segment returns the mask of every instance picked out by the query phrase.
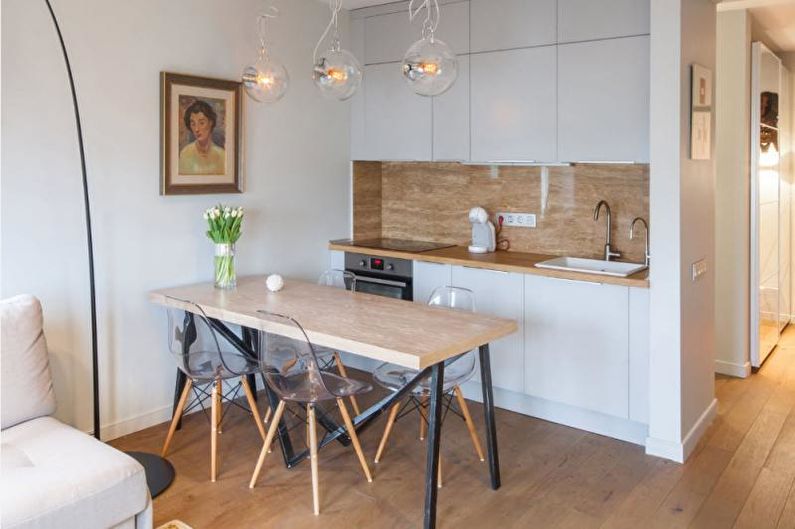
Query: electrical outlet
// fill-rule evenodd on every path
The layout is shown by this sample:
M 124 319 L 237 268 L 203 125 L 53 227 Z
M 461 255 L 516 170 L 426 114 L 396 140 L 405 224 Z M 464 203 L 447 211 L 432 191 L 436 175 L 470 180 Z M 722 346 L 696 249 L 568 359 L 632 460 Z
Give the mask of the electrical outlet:
M 692 281 L 696 281 L 701 276 L 707 272 L 707 262 L 703 259 L 692 263 L 691 267 L 692 277 Z
M 499 212 L 497 215 L 498 224 L 501 217 L 502 219 L 502 225 L 508 227 L 513 227 L 536 228 L 536 215 L 531 213 L 503 212 Z

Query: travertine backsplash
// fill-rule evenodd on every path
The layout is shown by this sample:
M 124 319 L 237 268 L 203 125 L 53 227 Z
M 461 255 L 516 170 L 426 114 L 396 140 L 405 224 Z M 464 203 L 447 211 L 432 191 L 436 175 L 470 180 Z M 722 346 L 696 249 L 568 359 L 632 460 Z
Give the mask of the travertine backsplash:
M 593 220 L 593 209 L 601 198 L 609 203 L 613 216 L 612 246 L 623 253 L 622 259 L 641 262 L 644 255 L 644 234 L 639 227 L 635 241 L 629 240 L 629 227 L 633 218 L 639 216 L 648 220 L 649 165 L 580 165 L 557 167 L 489 166 L 422 162 L 354 162 L 353 196 L 354 200 L 354 238 L 388 237 L 465 244 L 470 240 L 469 208 L 482 205 L 492 216 L 498 211 L 536 213 L 537 228 L 504 228 L 499 237 L 509 240 L 511 250 L 537 253 L 598 258 L 602 256 L 605 233 L 605 219 Z

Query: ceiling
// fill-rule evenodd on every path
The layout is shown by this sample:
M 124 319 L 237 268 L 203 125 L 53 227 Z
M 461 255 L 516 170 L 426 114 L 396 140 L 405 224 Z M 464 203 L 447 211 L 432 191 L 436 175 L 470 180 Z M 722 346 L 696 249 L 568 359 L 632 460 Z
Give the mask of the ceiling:
M 795 0 L 723 0 L 718 6 L 718 11 L 723 11 L 739 9 L 747 9 L 758 24 L 759 28 L 778 49 L 778 51 L 795 51 Z
M 392 3 L 396 0 L 342 0 L 343 8 L 351 10 L 375 5 L 379 5 L 388 3 Z M 324 3 L 328 3 L 328 0 L 318 0 Z

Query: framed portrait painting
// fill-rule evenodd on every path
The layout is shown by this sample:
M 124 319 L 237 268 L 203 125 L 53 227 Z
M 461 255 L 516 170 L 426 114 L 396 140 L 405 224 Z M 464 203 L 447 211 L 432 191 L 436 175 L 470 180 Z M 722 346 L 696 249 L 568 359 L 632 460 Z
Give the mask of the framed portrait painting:
M 240 82 L 161 72 L 161 195 L 232 193 L 241 193 L 241 169 L 242 91 Z

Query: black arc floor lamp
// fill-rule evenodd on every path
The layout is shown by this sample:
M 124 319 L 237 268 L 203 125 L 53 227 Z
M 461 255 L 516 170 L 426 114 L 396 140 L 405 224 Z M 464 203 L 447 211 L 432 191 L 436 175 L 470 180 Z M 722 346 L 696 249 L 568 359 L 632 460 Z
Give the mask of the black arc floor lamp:
M 71 67 L 62 33 L 56 16 L 49 0 L 44 0 L 51 16 L 60 44 L 68 76 L 73 104 L 82 174 L 82 180 L 86 227 L 89 271 L 92 351 L 93 424 L 93 433 L 95 438 L 100 440 L 100 417 L 99 394 L 98 365 L 98 352 L 95 279 L 93 245 L 90 205 L 87 174 L 82 128 L 74 80 Z M 153 498 L 163 492 L 172 482 L 175 474 L 174 469 L 170 462 L 158 455 L 142 452 L 126 452 L 145 468 L 148 487 Z

